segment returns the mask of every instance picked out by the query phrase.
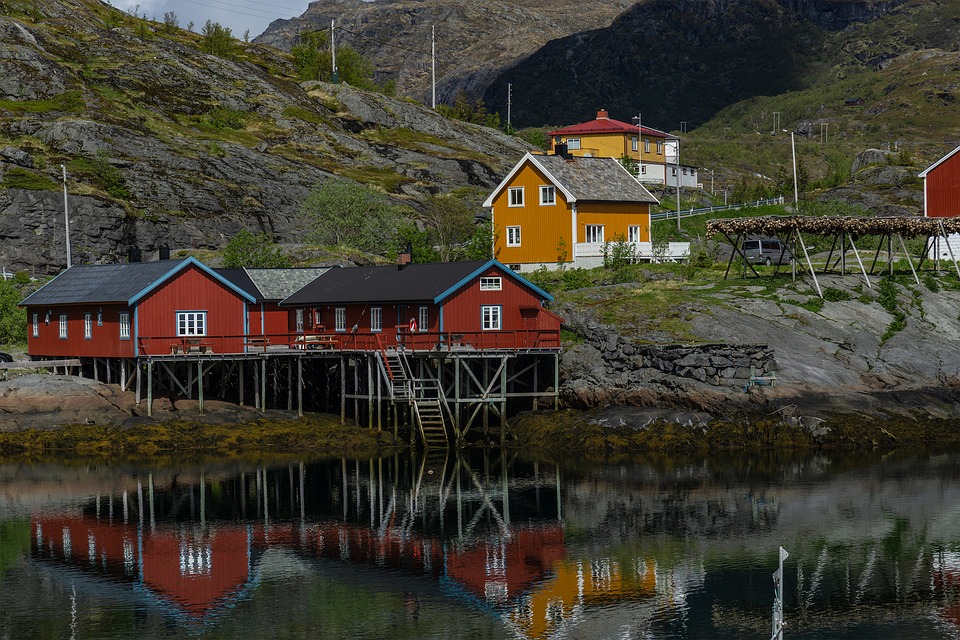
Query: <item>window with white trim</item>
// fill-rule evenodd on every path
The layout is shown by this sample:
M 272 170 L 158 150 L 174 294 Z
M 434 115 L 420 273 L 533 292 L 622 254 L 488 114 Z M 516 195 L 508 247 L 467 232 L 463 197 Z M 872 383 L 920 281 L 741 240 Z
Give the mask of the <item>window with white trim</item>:
M 299 308 L 295 310 L 295 329 L 296 333 L 300 334 L 304 333 L 304 310 Z
M 88 312 L 84 314 L 84 340 L 92 340 L 92 330 L 93 322 L 92 313 Z
M 418 328 L 420 332 L 424 332 L 428 331 L 429 327 L 429 306 L 420 306 L 418 310 Z
M 502 277 L 480 277 L 480 290 L 493 291 L 497 291 L 502 290 Z
M 67 314 L 59 314 L 59 338 L 64 340 L 68 338 L 68 319 Z
M 641 175 L 646 175 L 647 171 L 647 167 L 646 165 L 642 165 L 641 168 Z
M 650 151 L 650 140 L 648 139 L 644 139 L 644 153 L 649 153 Z
M 671 169 L 672 176 L 677 176 L 677 170 L 675 167 Z
M 502 307 L 499 305 L 483 305 L 481 309 L 482 330 L 501 330 L 502 326 Z
M 177 336 L 206 336 L 207 316 L 207 311 L 181 311 L 176 313 L 177 325 Z
M 35 312 L 32 316 L 32 334 L 34 338 L 39 337 L 39 314 Z
M 119 315 L 119 338 L 122 340 L 129 340 L 131 336 L 130 325 L 130 314 L 127 312 L 121 312 Z
M 577 150 L 581 149 L 581 140 L 578 138 L 567 139 L 567 146 L 568 150 Z
M 659 140 L 658 140 L 656 144 L 657 151 L 655 152 L 659 155 L 663 155 L 663 142 Z
M 335 325 L 334 329 L 338 332 L 346 332 L 346 309 L 343 307 L 336 307 L 335 310 Z
M 635 136 L 631 138 L 631 148 L 634 153 L 638 150 L 638 138 Z
M 509 190 L 509 207 L 520 207 L 524 206 L 524 187 L 511 187 Z
M 604 225 L 585 225 L 585 243 L 604 243 Z
M 508 247 L 512 247 L 521 246 L 521 226 L 506 226 L 507 244 Z
M 628 228 L 628 242 L 633 243 L 640 242 L 640 238 L 641 236 L 640 231 L 641 227 L 638 225 L 630 225 Z
M 370 307 L 370 330 L 374 332 L 382 331 L 382 307 Z
M 557 204 L 556 203 L 555 187 L 552 185 L 540 186 L 540 204 L 546 206 Z

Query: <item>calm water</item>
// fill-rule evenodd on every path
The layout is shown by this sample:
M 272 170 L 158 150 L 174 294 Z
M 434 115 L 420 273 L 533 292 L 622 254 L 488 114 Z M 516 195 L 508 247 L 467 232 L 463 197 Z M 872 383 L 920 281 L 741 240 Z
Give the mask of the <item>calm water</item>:
M 0 638 L 769 638 L 778 546 L 790 551 L 785 566 L 787 638 L 960 639 L 960 452 L 826 454 L 789 458 L 733 454 L 717 460 L 632 460 L 609 464 L 535 462 L 497 452 L 456 459 L 395 457 L 372 460 L 286 460 L 143 466 L 0 465 Z

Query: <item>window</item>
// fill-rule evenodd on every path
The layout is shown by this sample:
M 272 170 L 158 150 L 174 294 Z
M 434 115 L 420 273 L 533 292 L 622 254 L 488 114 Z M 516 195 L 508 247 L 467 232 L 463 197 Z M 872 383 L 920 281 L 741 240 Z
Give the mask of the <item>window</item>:
M 382 331 L 382 307 L 370 307 L 370 330 L 374 332 Z
M 491 291 L 496 290 L 498 291 L 502 289 L 502 277 L 481 277 L 480 280 L 480 290 L 489 290 Z
M 304 310 L 299 308 L 295 310 L 295 329 L 296 333 L 302 334 L 304 331 Z
M 641 168 L 641 175 L 646 175 L 647 171 L 647 167 L 646 165 L 642 165 Z
M 84 314 L 84 340 L 92 340 L 92 327 L 93 325 L 92 314 L 88 312 Z
M 59 339 L 68 339 L 68 320 L 66 314 L 60 314 L 59 319 Z
M 346 331 L 346 309 L 342 307 L 336 307 L 335 310 L 335 331 L 340 332 Z
M 177 336 L 206 336 L 206 321 L 207 311 L 182 311 L 176 313 L 177 319 Z
M 555 205 L 556 201 L 555 192 L 555 187 L 551 185 L 549 186 L 540 186 L 540 205 Z
M 502 325 L 501 319 L 502 313 L 502 307 L 498 305 L 485 305 L 481 307 L 482 327 L 483 330 L 500 330 Z
M 634 243 L 640 242 L 640 237 L 641 237 L 639 225 L 632 225 L 628 227 L 628 242 Z
M 39 314 L 35 312 L 32 316 L 32 334 L 34 338 L 39 337 Z
M 119 313 L 119 336 L 121 340 L 129 340 L 131 335 L 130 328 L 130 314 L 126 312 Z
M 585 243 L 604 243 L 604 225 L 585 225 Z
M 658 155 L 662 155 L 663 151 L 663 142 L 659 140 L 658 140 L 656 144 L 656 152 Z
M 518 226 L 512 226 L 510 227 L 506 227 L 507 241 L 507 246 L 521 246 L 521 228 Z
M 650 143 L 649 139 L 644 139 L 644 153 L 649 153 L 650 151 Z
M 673 177 L 677 176 L 677 170 L 675 167 L 671 169 L 672 175 Z
M 509 207 L 520 207 L 524 206 L 524 187 L 511 187 L 509 190 Z
M 634 136 L 634 137 L 631 138 L 631 150 L 635 153 L 638 149 L 638 138 Z
M 567 146 L 568 150 L 579 150 L 581 147 L 581 141 L 577 137 L 573 139 L 567 139 Z
M 429 306 L 420 306 L 418 312 L 418 328 L 420 332 L 424 332 L 428 331 L 429 327 Z
M 102 310 L 98 310 L 97 317 L 97 326 L 102 328 L 103 324 L 103 317 Z

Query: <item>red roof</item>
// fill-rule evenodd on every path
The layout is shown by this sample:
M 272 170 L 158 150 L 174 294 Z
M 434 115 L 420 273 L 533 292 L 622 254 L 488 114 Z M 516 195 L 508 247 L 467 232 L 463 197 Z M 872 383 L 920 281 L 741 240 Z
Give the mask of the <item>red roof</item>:
M 609 118 L 602 109 L 597 118 L 591 121 L 566 127 L 550 132 L 550 136 L 563 136 L 589 134 L 620 133 L 637 133 L 638 126 Z M 669 133 L 643 126 L 642 130 L 643 134 L 656 137 L 673 138 Z

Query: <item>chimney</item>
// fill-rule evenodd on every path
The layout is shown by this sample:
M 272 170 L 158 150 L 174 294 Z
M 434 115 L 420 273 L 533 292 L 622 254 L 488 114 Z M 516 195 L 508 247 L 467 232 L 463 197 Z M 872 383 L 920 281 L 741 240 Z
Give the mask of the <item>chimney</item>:
M 165 243 L 159 247 L 159 260 L 170 260 L 170 248 L 168 244 Z
M 597 119 L 607 119 L 609 118 L 608 111 L 604 109 L 600 109 L 597 113 Z
M 128 250 L 128 263 L 137 263 L 141 262 L 141 250 L 137 247 L 130 247 Z
M 408 242 L 407 246 L 403 251 L 398 254 L 397 258 L 397 262 L 398 270 L 402 270 L 406 266 L 412 262 L 412 243 Z
M 554 149 L 555 155 L 562 157 L 566 159 L 570 159 L 571 155 L 569 154 L 566 142 L 561 144 L 555 144 Z

